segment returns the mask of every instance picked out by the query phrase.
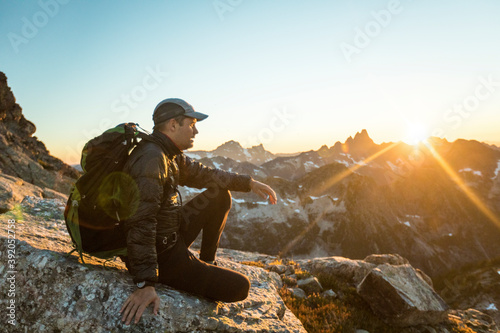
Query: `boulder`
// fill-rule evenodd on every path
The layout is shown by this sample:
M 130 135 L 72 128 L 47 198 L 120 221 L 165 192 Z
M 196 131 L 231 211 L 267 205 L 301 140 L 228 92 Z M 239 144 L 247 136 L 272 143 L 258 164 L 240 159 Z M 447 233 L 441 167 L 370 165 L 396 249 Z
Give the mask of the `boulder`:
M 398 254 L 374 254 L 367 256 L 364 260 L 365 262 L 370 263 L 377 265 L 385 264 L 396 265 L 402 265 L 409 264 L 409 261 Z
M 446 317 L 446 313 L 448 306 L 442 299 L 430 286 L 426 281 L 422 279 L 413 267 L 409 265 L 399 265 L 395 266 L 387 264 L 383 264 L 378 266 L 371 271 L 360 284 L 357 289 L 358 293 L 370 306 L 373 311 L 384 318 L 392 324 L 400 326 L 412 326 L 422 324 L 436 324 L 442 322 Z
M 41 188 L 30 184 L 26 184 L 22 179 L 16 177 L 3 174 L 0 174 L 0 213 L 4 213 L 13 209 L 14 209 L 15 205 L 21 202 L 23 198 L 27 195 L 36 196 L 42 196 L 42 192 Z
M 336 298 L 339 296 L 331 289 L 324 291 L 321 295 L 322 297 L 327 298 Z
M 63 194 L 48 188 L 40 187 L 27 182 L 20 178 L 4 174 L 0 174 L 0 214 L 12 210 L 17 205 L 21 203 L 26 196 L 37 198 L 47 198 L 58 199 L 66 201 L 67 197 Z
M 288 289 L 295 297 L 303 299 L 307 298 L 307 295 L 303 289 L 299 288 L 288 288 Z
M 398 254 L 373 254 L 366 257 L 363 261 L 377 265 L 387 264 L 392 265 L 406 265 L 410 264 L 407 259 Z M 432 280 L 426 273 L 419 269 L 416 269 L 417 274 L 427 283 L 433 288 L 433 284 Z
M 284 274 L 286 272 L 287 268 L 287 266 L 285 265 L 269 265 L 265 268 L 273 272 L 275 272 L 279 274 Z
M 305 260 L 296 260 L 297 263 L 306 270 L 310 271 L 313 275 L 318 276 L 323 274 L 337 277 L 355 286 L 357 286 L 364 278 L 376 265 L 360 260 L 353 260 L 341 257 L 325 257 L 323 258 L 317 258 Z
M 316 277 L 309 277 L 309 278 L 298 280 L 297 285 L 308 294 L 317 293 L 321 293 L 323 289 L 323 288 L 320 283 Z

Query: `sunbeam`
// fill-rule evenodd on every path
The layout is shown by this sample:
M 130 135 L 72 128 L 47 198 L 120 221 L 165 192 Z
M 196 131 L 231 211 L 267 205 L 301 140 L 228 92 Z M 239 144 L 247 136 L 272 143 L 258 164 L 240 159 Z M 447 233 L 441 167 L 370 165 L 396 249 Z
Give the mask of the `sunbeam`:
M 327 189 L 333 186 L 347 177 L 352 174 L 359 169 L 367 165 L 374 160 L 391 150 L 402 142 L 396 142 L 385 148 L 375 153 L 369 157 L 363 160 L 361 164 L 357 164 L 338 174 L 329 180 L 328 180 L 317 188 L 315 188 L 313 192 L 317 193 L 321 193 Z
M 303 230 L 301 231 L 299 235 L 298 235 L 281 250 L 278 255 L 279 258 L 285 257 L 288 252 L 312 229 L 325 215 L 325 213 L 323 212 L 316 217 L 315 217 L 313 221 L 309 223 L 307 227 Z
M 329 188 L 333 186 L 337 183 L 344 179 L 359 169 L 367 165 L 372 161 L 386 153 L 391 150 L 395 147 L 401 143 L 397 142 L 377 152 L 364 160 L 363 160 L 362 164 L 357 164 L 340 173 L 320 186 L 314 189 L 313 192 L 320 193 Z M 280 253 L 279 256 L 283 256 L 298 242 L 304 237 L 306 233 L 324 217 L 324 212 L 317 216 L 314 220 L 310 222 L 307 228 L 305 229 L 290 242 L 286 245 Z
M 439 154 L 434 148 L 431 144 L 427 143 L 425 145 L 436 160 L 443 169 L 459 187 L 464 193 L 478 209 L 500 228 L 500 220 L 482 201 L 464 182 L 461 178 L 450 166 Z

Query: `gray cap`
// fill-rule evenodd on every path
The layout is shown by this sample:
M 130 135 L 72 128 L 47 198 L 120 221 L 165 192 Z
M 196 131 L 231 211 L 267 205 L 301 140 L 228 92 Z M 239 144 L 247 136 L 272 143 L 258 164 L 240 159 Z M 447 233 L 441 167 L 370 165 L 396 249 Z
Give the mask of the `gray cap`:
M 200 112 L 196 112 L 192 106 L 184 100 L 177 98 L 170 98 L 162 101 L 156 106 L 153 115 L 153 120 L 155 125 L 163 122 L 167 120 L 181 115 L 197 119 L 199 122 L 205 119 L 209 116 Z

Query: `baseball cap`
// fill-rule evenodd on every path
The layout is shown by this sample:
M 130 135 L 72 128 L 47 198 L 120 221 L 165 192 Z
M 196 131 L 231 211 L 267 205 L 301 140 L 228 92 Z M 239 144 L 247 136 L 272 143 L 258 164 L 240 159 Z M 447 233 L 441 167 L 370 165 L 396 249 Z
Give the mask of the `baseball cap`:
M 198 112 L 196 112 L 192 106 L 184 100 L 177 98 L 169 98 L 160 102 L 155 108 L 153 114 L 153 120 L 155 125 L 163 122 L 167 120 L 181 115 L 197 119 L 199 121 L 206 119 L 208 115 Z

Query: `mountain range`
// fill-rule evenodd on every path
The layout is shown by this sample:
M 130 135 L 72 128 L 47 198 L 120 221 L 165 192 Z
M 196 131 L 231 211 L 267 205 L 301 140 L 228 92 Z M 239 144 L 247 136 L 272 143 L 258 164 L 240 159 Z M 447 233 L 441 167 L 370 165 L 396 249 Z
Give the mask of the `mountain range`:
M 500 211 L 500 148 L 475 141 L 459 140 L 452 142 L 437 138 L 430 138 L 427 143 L 413 146 L 402 142 L 375 144 L 365 129 L 343 143 L 337 142 L 330 147 L 325 145 L 316 151 L 303 152 L 293 156 L 271 158 L 272 154 L 259 145 L 259 150 L 242 148 L 238 143 L 231 141 L 210 152 L 187 152 L 190 156 L 209 166 L 246 174 L 269 184 L 277 191 L 279 199 L 277 207 L 272 207 L 245 194 L 234 193 L 234 208 L 227 226 L 229 233 L 222 243 L 228 247 L 276 254 L 280 253 L 298 256 L 320 256 L 341 255 L 354 258 L 362 258 L 371 253 L 400 253 L 414 264 L 435 276 L 470 263 L 495 258 L 500 255 L 498 218 Z M 185 190 L 188 199 L 194 191 Z

